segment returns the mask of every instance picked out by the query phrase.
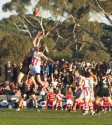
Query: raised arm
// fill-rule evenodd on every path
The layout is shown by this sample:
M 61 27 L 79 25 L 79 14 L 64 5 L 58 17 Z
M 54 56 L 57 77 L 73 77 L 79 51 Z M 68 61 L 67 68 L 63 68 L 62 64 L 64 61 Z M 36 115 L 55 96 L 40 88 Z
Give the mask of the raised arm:
M 38 39 L 42 33 L 42 32 L 39 31 L 34 39 L 32 43 L 33 45 L 33 47 L 35 47 L 39 46 L 40 40 L 40 38 L 39 40 L 36 44 L 37 39 Z

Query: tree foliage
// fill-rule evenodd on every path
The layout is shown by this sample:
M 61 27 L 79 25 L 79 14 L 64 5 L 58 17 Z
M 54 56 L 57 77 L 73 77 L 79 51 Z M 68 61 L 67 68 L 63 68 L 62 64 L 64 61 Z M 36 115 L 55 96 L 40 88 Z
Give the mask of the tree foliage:
M 1 52 L 0 53 L 1 62 L 5 62 L 7 60 L 12 60 L 14 62 L 18 62 L 22 61 L 24 56 L 25 56 L 25 54 L 29 52 L 31 48 L 31 43 L 29 37 L 25 37 L 21 35 L 15 34 L 11 34 L 6 36 L 0 41 L 1 46 L 0 47 Z
M 65 1 L 59 0 L 33 0 L 33 2 L 35 2 L 34 10 L 35 8 L 39 10 L 39 14 L 36 16 L 34 16 L 32 11 L 32 14 L 28 14 L 28 7 L 32 5 L 32 0 L 11 0 L 11 2 L 9 2 L 3 5 L 2 9 L 6 12 L 7 11 L 13 11 L 13 10 L 18 14 L 16 15 L 11 15 L 7 20 L 6 18 L 5 23 L 9 24 L 16 27 L 17 28 L 19 32 L 23 32 L 27 37 L 29 34 L 30 38 L 34 37 L 36 32 L 41 29 L 43 33 L 44 38 L 41 42 L 41 44 L 44 44 L 47 48 L 49 50 L 49 54 L 54 58 L 59 58 L 63 57 L 68 58 L 78 58 L 91 59 L 91 54 L 93 54 L 94 59 L 97 60 L 101 59 L 104 60 L 104 59 L 109 60 L 109 55 L 110 51 L 108 51 L 107 46 L 102 43 L 102 39 L 101 38 L 106 35 L 106 31 L 102 29 L 104 25 L 96 21 L 92 22 L 90 22 L 90 13 L 100 13 L 104 15 L 109 21 L 111 25 L 111 22 L 110 15 L 112 15 L 111 10 L 112 5 L 112 1 L 110 0 L 103 1 L 101 0 L 63 0 Z M 106 54 L 107 58 L 102 58 L 102 53 L 100 58 L 96 54 L 100 52 Z M 50 12 L 51 16 L 52 17 L 46 17 L 47 13 L 49 15 Z M 85 50 L 85 56 L 84 54 L 83 56 L 84 52 Z M 107 33 L 111 34 L 110 32 Z

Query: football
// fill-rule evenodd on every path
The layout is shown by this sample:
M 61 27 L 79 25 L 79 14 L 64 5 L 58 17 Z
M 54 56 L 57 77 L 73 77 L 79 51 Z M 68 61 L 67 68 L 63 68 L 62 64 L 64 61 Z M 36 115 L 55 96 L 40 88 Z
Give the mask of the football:
M 36 9 L 34 9 L 33 13 L 35 16 L 38 15 L 39 11 Z

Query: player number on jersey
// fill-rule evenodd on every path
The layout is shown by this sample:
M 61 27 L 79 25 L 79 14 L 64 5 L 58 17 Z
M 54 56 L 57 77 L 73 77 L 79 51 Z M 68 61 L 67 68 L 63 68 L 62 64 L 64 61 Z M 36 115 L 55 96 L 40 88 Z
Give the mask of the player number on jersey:
M 37 65 L 38 59 L 34 57 L 33 57 L 32 61 L 32 65 L 35 66 Z

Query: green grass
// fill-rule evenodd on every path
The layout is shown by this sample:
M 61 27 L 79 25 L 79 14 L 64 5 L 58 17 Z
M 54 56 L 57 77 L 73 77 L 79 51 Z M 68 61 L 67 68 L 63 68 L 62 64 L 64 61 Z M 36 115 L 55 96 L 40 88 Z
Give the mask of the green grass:
M 77 113 L 72 113 L 65 111 L 59 111 L 61 110 L 56 111 L 48 110 L 44 110 L 44 109 L 39 112 L 36 112 L 35 109 L 24 109 L 18 112 L 14 109 L 10 109 L 0 108 L 0 125 L 112 125 L 112 112 L 108 112 L 104 114 L 105 113 L 101 112 L 101 115 L 97 115 L 93 116 L 89 114 L 85 116 L 84 117 L 81 113 L 81 111 L 75 112 Z

